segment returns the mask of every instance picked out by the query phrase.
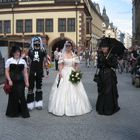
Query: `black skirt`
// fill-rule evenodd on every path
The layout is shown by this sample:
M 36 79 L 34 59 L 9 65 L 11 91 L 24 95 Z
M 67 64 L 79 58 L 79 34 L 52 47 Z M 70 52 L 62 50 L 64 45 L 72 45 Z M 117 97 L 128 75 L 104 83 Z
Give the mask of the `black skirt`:
M 15 84 L 17 83 L 14 83 L 12 91 L 9 95 L 8 105 L 7 107 L 6 116 L 12 117 L 16 117 L 21 116 L 25 118 L 26 118 L 30 116 L 29 113 L 26 102 L 24 88 L 25 90 L 25 87 L 24 82 L 18 82 L 20 83 Z
M 98 97 L 96 105 L 96 111 L 101 115 L 111 115 L 118 111 L 121 108 L 118 105 L 118 97 L 117 82 L 116 72 L 109 68 L 105 68 L 107 69 L 100 70 L 99 75 L 99 80 L 97 84 L 98 88 Z

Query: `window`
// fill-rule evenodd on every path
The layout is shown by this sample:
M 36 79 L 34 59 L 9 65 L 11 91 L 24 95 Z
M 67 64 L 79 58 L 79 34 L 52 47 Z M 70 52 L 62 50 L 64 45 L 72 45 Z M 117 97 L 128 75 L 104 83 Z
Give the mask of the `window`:
M 32 20 L 31 19 L 27 19 L 26 21 L 25 19 L 25 32 L 29 32 L 27 33 L 32 32 Z
M 17 2 L 19 0 L 0 0 L 0 3 L 6 3 L 13 2 Z
M 23 33 L 23 20 L 17 20 L 16 23 L 16 32 L 19 33 Z
M 68 32 L 75 32 L 75 18 L 70 18 L 72 19 L 68 19 L 67 22 L 67 28 Z
M 87 20 L 86 25 L 86 33 L 89 34 L 91 33 L 91 26 L 89 25 L 91 25 L 89 20 L 88 22 Z
M 37 19 L 37 32 L 43 32 L 44 34 L 44 19 Z
M 58 31 L 61 32 L 66 32 L 66 19 L 58 19 Z
M 9 20 L 5 20 L 4 23 L 4 33 L 11 33 L 11 21 Z
M 46 19 L 45 22 L 45 32 L 53 32 L 53 19 Z
M 2 33 L 2 21 L 0 21 L 0 33 Z

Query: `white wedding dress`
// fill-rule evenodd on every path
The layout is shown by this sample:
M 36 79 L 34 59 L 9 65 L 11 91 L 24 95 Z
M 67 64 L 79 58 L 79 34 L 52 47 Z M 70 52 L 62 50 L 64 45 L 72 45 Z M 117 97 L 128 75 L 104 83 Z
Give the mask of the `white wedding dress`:
M 91 111 L 92 109 L 88 98 L 86 94 L 86 92 L 81 81 L 76 85 L 72 84 L 69 80 L 69 76 L 70 76 L 72 70 L 74 70 L 73 66 L 75 63 L 79 63 L 79 58 L 73 55 L 73 58 L 67 59 L 62 56 L 61 57 L 59 60 L 59 63 L 63 63 L 64 65 L 63 69 L 62 70 L 62 77 L 60 81 L 59 86 L 57 87 L 59 76 L 58 74 L 57 76 L 51 90 L 49 101 L 48 110 L 49 112 L 55 114 L 53 115 L 62 116 L 64 115 L 69 116 L 73 116 L 85 114 Z

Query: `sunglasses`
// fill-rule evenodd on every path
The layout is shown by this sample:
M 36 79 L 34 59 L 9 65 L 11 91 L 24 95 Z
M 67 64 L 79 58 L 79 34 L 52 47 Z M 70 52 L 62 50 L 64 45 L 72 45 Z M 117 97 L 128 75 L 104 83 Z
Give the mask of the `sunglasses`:
M 71 47 L 71 45 L 66 45 L 66 47 Z
M 34 44 L 34 46 L 39 47 L 40 47 L 40 44 Z

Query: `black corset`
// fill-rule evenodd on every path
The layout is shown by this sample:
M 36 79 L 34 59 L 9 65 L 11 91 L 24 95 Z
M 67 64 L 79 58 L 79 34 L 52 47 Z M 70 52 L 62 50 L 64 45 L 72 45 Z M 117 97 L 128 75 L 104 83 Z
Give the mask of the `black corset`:
M 23 72 L 24 68 L 24 64 L 10 64 L 10 76 L 13 82 L 14 81 L 19 82 L 19 81 L 23 81 L 24 79 Z

